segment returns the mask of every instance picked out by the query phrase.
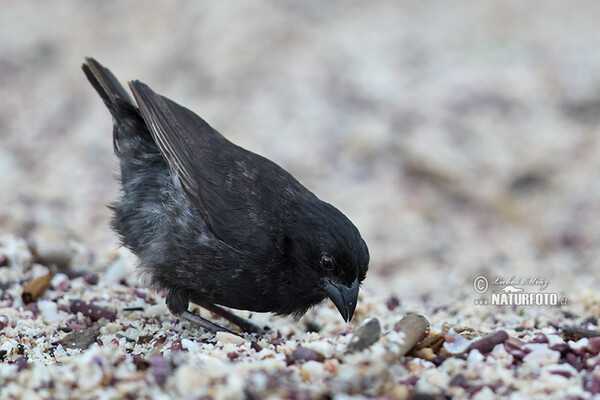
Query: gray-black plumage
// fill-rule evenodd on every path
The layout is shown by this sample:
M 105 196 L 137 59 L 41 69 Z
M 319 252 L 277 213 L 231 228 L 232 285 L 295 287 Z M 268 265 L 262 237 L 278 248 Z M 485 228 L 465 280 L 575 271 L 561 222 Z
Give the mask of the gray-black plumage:
M 210 307 L 216 305 L 261 312 L 302 315 L 309 308 L 327 297 L 332 300 L 346 321 L 351 320 L 356 304 L 359 285 L 365 278 L 369 261 L 368 249 L 355 226 L 335 207 L 320 200 L 286 171 L 271 161 L 231 143 L 193 112 L 158 94 L 139 81 L 130 82 L 135 104 L 110 71 L 92 59 L 86 59 L 83 70 L 113 116 L 113 148 L 120 161 L 122 197 L 111 206 L 115 213 L 111 224 L 124 244 L 140 258 L 140 266 L 155 284 L 168 291 L 167 304 L 172 312 L 179 315 L 187 311 L 189 301 Z

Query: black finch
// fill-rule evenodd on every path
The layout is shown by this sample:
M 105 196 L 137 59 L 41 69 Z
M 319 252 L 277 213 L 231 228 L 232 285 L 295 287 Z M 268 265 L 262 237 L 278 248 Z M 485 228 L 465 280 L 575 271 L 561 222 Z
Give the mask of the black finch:
M 245 330 L 260 332 L 259 328 L 219 306 L 259 312 L 300 315 L 326 298 L 331 299 L 346 322 L 352 318 L 357 302 L 360 283 L 365 279 L 369 262 L 368 249 L 358 230 L 346 216 L 333 206 L 321 200 L 277 164 L 230 142 L 196 114 L 155 92 L 140 81 L 129 82 L 135 103 L 110 71 L 89 57 L 81 68 L 113 116 L 113 137 L 114 151 L 120 161 L 122 197 L 111 206 L 114 212 L 112 225 L 124 244 L 139 257 L 141 270 L 148 275 L 153 283 L 168 292 L 166 302 L 171 312 L 214 331 L 226 330 L 188 311 L 190 301 L 224 316 Z

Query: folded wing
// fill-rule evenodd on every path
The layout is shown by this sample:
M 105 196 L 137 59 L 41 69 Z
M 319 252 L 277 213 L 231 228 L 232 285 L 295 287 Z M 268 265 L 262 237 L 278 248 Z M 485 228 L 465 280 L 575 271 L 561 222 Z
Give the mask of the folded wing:
M 264 255 L 282 233 L 273 230 L 282 225 L 278 219 L 284 217 L 276 214 L 275 210 L 290 210 L 301 196 L 315 197 L 288 173 L 271 161 L 231 143 L 201 118 L 189 110 L 154 92 L 146 85 L 138 81 L 132 81 L 130 86 L 143 118 L 173 174 L 178 176 L 190 200 L 202 214 L 213 232 L 221 241 L 240 249 L 262 249 Z

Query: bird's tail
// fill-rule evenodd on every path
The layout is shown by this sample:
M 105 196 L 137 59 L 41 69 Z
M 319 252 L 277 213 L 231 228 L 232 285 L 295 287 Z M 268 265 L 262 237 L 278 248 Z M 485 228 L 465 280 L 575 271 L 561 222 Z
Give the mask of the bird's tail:
M 141 157 L 145 154 L 154 153 L 158 154 L 158 150 L 144 122 L 138 109 L 127 92 L 110 70 L 92 58 L 86 58 L 86 62 L 82 66 L 83 71 L 90 82 L 102 99 L 113 117 L 113 140 L 114 150 L 122 162 L 128 163 L 137 158 Z
M 114 117 L 117 118 L 121 117 L 122 108 L 129 109 L 128 111 L 131 112 L 130 106 L 136 109 L 131 98 L 122 85 L 118 81 L 111 71 L 103 66 L 93 58 L 86 58 L 86 62 L 81 66 L 87 78 L 98 93 Z

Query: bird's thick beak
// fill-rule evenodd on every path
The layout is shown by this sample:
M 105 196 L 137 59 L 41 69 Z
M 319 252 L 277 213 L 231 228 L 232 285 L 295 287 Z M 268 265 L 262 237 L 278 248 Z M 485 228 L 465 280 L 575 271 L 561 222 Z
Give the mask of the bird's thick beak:
M 352 318 L 357 304 L 359 288 L 358 278 L 349 287 L 336 282 L 329 281 L 325 289 L 327 294 L 339 311 L 345 322 L 349 322 Z

